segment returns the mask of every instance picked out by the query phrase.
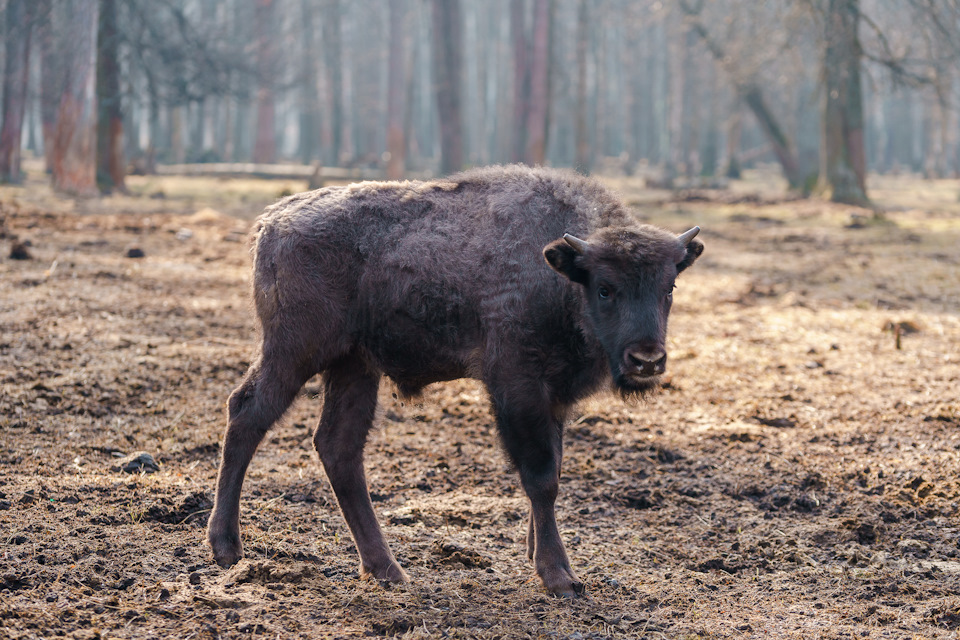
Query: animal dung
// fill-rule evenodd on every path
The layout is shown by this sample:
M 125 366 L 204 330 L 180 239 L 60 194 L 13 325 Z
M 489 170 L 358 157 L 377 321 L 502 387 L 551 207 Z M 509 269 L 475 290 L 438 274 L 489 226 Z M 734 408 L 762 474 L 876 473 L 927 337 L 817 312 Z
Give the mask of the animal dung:
M 32 259 L 32 256 L 28 249 L 29 245 L 25 242 L 15 242 L 12 246 L 10 251 L 9 258 L 15 260 L 27 260 Z
M 159 465 L 150 453 L 139 451 L 141 452 L 135 452 L 119 460 L 117 464 L 111 469 L 125 473 L 153 473 L 159 471 Z

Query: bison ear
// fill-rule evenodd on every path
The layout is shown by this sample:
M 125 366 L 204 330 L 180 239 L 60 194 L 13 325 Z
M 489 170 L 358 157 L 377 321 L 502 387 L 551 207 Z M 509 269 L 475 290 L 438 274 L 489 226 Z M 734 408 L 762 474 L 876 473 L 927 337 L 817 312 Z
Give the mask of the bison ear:
M 543 250 L 543 254 L 548 264 L 556 271 L 574 282 L 584 285 L 588 285 L 589 277 L 588 272 L 576 264 L 576 258 L 581 254 L 564 239 L 558 239 L 547 245 Z
M 681 261 L 677 264 L 677 273 L 681 272 L 693 264 L 697 258 L 701 255 L 704 249 L 704 244 L 697 240 L 691 240 L 687 243 L 684 256 Z

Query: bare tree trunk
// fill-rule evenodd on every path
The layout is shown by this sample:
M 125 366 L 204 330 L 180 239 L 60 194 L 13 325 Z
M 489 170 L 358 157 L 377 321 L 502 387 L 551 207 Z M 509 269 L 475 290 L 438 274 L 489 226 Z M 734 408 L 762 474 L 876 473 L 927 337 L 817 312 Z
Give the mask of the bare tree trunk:
M 255 24 L 257 59 L 257 75 L 258 87 L 256 95 L 257 116 L 256 133 L 253 155 L 253 163 L 270 163 L 276 160 L 275 112 L 276 108 L 273 89 L 274 75 L 277 71 L 275 57 L 276 53 L 275 10 L 275 0 L 256 0 Z
M 719 142 L 718 120 L 719 90 L 716 70 L 713 59 L 707 58 L 702 60 L 702 64 L 705 66 L 707 75 L 706 85 L 709 96 L 707 104 L 707 116 L 705 120 L 705 130 L 701 171 L 703 175 L 716 176 L 718 168 Z
M 866 203 L 865 173 L 866 169 L 863 128 L 862 88 L 860 75 L 861 53 L 858 37 L 859 0 L 829 0 L 825 32 L 825 51 L 823 59 L 822 120 L 820 171 L 817 191 L 834 202 Z
M 923 172 L 925 152 L 925 142 L 923 134 L 925 127 L 925 103 L 924 96 L 916 91 L 907 95 L 908 109 L 907 116 L 912 135 L 908 137 L 908 156 L 910 170 L 916 172 Z
M 502 46 L 498 48 L 498 95 L 496 110 L 496 120 L 497 124 L 494 135 L 495 157 L 499 162 L 506 162 L 517 161 L 514 119 L 515 115 L 515 93 L 517 89 L 515 70 L 514 52 L 510 51 L 510 47 Z M 513 27 L 513 21 L 508 8 L 514 0 L 501 0 L 501 16 L 499 21 L 498 42 L 508 41 Z
M 235 135 L 236 101 L 233 97 L 228 96 L 223 99 L 223 134 L 222 157 L 224 162 L 229 162 L 234 159 L 236 151 Z
M 889 104 L 889 98 L 885 97 L 875 96 L 871 104 L 872 112 L 872 118 L 874 125 L 874 146 L 872 155 L 874 169 L 880 172 L 887 172 L 889 169 L 888 161 L 891 137 L 890 133 L 887 129 L 887 111 Z
M 685 174 L 688 179 L 700 174 L 702 167 L 700 152 L 701 122 L 701 108 L 703 100 L 701 66 L 701 61 L 696 54 L 695 47 L 697 43 L 697 37 L 691 29 L 684 29 L 685 67 L 684 76 L 682 133 L 685 139 L 682 146 Z
M 403 129 L 405 133 L 405 146 L 404 151 L 405 165 L 410 164 L 421 167 L 423 159 L 418 147 L 418 125 L 419 120 L 416 116 L 421 110 L 419 105 L 422 100 L 422 88 L 423 84 L 420 72 L 424 38 L 419 35 L 423 27 L 423 5 L 419 3 L 414 3 L 410 8 L 409 25 L 409 30 L 411 34 L 412 45 L 405 62 L 406 66 L 405 83 L 406 87 L 404 124 Z
M 513 106 L 513 148 L 511 158 L 513 162 L 519 162 L 523 160 L 526 144 L 526 130 L 530 84 L 529 79 L 530 68 L 529 53 L 525 31 L 525 0 L 511 0 L 510 11 L 510 25 L 514 51 Z
M 625 102 L 626 111 L 625 120 L 627 124 L 625 128 L 627 160 L 623 170 L 630 176 L 635 172 L 639 159 L 643 157 L 644 139 L 643 114 L 644 88 L 646 66 L 643 62 L 644 58 L 641 43 L 646 36 L 646 28 L 626 28 L 624 37 L 625 43 L 618 57 L 618 63 L 624 70 L 626 97 Z M 625 24 L 632 24 L 636 18 L 626 9 Z
M 446 174 L 461 170 L 463 162 L 463 130 L 460 83 L 462 75 L 462 26 L 460 0 L 434 0 L 432 5 L 433 35 L 433 60 L 436 96 L 441 138 L 441 173 Z
M 21 166 L 21 144 L 23 123 L 27 100 L 27 89 L 29 74 L 29 63 L 30 41 L 32 25 L 31 5 L 23 0 L 8 0 L 6 10 L 5 61 L 3 81 L 3 94 L 2 103 L 3 123 L 0 129 L 0 182 L 9 182 L 18 183 L 22 181 Z
M 594 164 L 608 154 L 607 141 L 607 134 L 610 108 L 609 103 L 608 72 L 609 41 L 605 36 L 608 8 L 604 0 L 595 0 L 594 5 L 596 19 L 592 23 L 592 29 L 590 47 L 594 53 L 593 57 L 594 79 L 592 88 L 593 100 L 593 110 L 592 114 L 593 124 L 591 152 Z
M 145 174 L 152 174 L 156 172 L 156 157 L 161 135 L 160 116 L 160 101 L 157 88 L 152 78 L 148 74 L 147 78 L 148 106 L 148 142 L 145 154 L 145 159 L 143 170 Z
M 533 28 L 530 67 L 530 88 L 526 128 L 527 138 L 524 158 L 526 163 L 533 165 L 541 165 L 545 163 L 549 93 L 549 66 L 551 14 L 549 0 L 535 0 L 534 7 Z
M 923 174 L 926 179 L 935 179 L 943 177 L 942 168 L 942 161 L 943 155 L 941 130 L 944 122 L 941 98 L 938 94 L 935 99 L 925 101 L 923 107 L 925 124 L 925 151 L 923 165 Z M 935 88 L 931 91 L 936 95 L 940 92 Z
M 698 12 L 694 10 L 685 2 L 681 2 L 681 7 L 688 17 L 690 27 L 699 35 L 715 60 L 725 67 L 732 82 L 734 89 L 744 104 L 749 108 L 756 118 L 776 157 L 788 182 L 790 189 L 798 191 L 806 195 L 810 192 L 810 180 L 801 166 L 794 145 L 784 133 L 781 124 L 769 108 L 759 85 L 754 81 L 737 80 L 735 70 L 730 68 L 730 59 L 720 44 L 713 39 L 703 23 L 697 17 Z
M 119 32 L 116 0 L 100 0 L 98 37 L 97 44 L 97 168 L 96 177 L 98 187 L 103 194 L 109 193 L 115 188 L 122 192 L 126 191 L 124 176 L 125 172 L 123 154 L 123 118 L 121 108 L 120 74 L 119 63 Z
M 331 133 L 330 160 L 335 166 L 339 164 L 342 150 L 344 121 L 343 114 L 343 104 L 344 98 L 342 64 L 342 21 L 340 0 L 327 0 L 324 13 L 323 32 L 326 65 L 328 77 L 327 84 L 329 92 L 330 108 L 330 129 Z
M 936 99 L 927 102 L 927 150 L 925 162 L 925 174 L 927 178 L 943 178 L 948 176 L 950 172 L 948 157 L 949 151 L 952 147 L 951 134 L 951 79 L 949 70 L 938 64 L 936 69 L 932 88 Z
M 63 84 L 54 137 L 53 161 L 53 184 L 56 189 L 75 195 L 85 196 L 97 194 L 95 169 L 96 163 L 95 129 L 96 125 L 95 83 L 97 27 L 98 23 L 98 0 L 72 0 L 57 4 L 57 9 L 63 12 L 63 24 L 70 25 L 71 39 L 61 41 L 61 60 L 64 65 Z
M 725 163 L 723 171 L 724 175 L 728 178 L 737 179 L 741 178 L 740 148 L 741 143 L 742 123 L 742 109 L 739 96 L 734 96 L 731 101 L 732 105 L 728 121 L 728 126 L 726 138 L 726 151 Z
M 299 92 L 299 151 L 301 162 L 308 165 L 318 156 L 320 121 L 318 80 L 319 74 L 314 23 L 314 6 L 307 0 L 301 0 L 301 32 L 303 75 Z
M 956 108 L 950 108 L 955 102 L 958 95 L 956 78 L 954 69 L 947 69 L 945 73 L 947 86 L 944 91 L 944 107 L 945 107 L 943 136 L 945 177 L 954 178 L 958 176 L 957 152 L 958 134 L 958 116 Z
M 809 193 L 806 183 L 806 176 L 802 175 L 799 163 L 793 144 L 784 133 L 779 122 L 769 108 L 759 86 L 752 84 L 738 86 L 738 90 L 743 101 L 755 116 L 771 147 L 781 167 L 791 189 L 800 190 L 805 193 Z
M 474 44 L 474 63 L 475 73 L 471 83 L 474 88 L 474 99 L 470 101 L 473 107 L 473 115 L 467 119 L 472 125 L 467 128 L 471 131 L 469 161 L 479 165 L 490 164 L 488 146 L 486 140 L 488 117 L 490 85 L 489 81 L 493 59 L 491 43 L 485 36 L 491 14 L 496 14 L 488 10 L 486 5 L 469 4 L 471 40 Z
M 60 75 L 61 70 L 56 48 L 51 14 L 52 10 L 52 0 L 36 0 L 37 26 L 41 72 L 40 89 L 41 122 L 45 162 L 45 168 L 48 173 L 52 173 L 54 140 L 59 97 L 58 90 L 61 84 Z
M 671 39 L 672 49 L 669 53 L 668 67 L 669 71 L 669 100 L 667 126 L 669 137 L 669 149 L 664 179 L 669 183 L 675 179 L 684 159 L 683 146 L 683 113 L 687 66 L 686 59 L 689 53 L 687 43 L 687 28 L 683 23 L 681 18 L 677 31 Z
M 186 150 L 184 142 L 184 115 L 185 107 L 181 105 L 171 107 L 168 111 L 169 115 L 169 131 L 170 145 L 169 143 L 170 156 L 174 163 L 182 163 L 186 161 Z
M 389 155 L 387 166 L 387 178 L 394 180 L 400 179 L 404 176 L 406 143 L 404 130 L 407 77 L 406 68 L 405 38 L 406 0 L 390 0 L 389 7 L 390 12 L 387 113 L 387 148 Z
M 588 8 L 588 0 L 578 0 L 578 11 L 576 53 L 577 74 L 575 120 L 576 169 L 588 175 L 591 169 L 591 157 L 587 124 L 587 61 L 590 15 Z

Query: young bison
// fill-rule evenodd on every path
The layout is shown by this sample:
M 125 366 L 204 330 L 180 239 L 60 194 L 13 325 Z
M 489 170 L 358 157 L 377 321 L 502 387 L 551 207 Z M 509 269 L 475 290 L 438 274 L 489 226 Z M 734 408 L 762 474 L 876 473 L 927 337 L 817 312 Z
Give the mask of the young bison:
M 584 590 L 571 567 L 558 531 L 554 510 L 561 464 L 563 424 L 572 405 L 610 382 L 626 397 L 653 390 L 666 365 L 665 338 L 675 279 L 703 252 L 696 227 L 679 236 L 632 221 L 623 205 L 597 182 L 567 171 L 511 166 L 479 169 L 428 182 L 372 182 L 322 189 L 289 197 L 268 208 L 255 225 L 253 295 L 262 335 L 259 355 L 229 400 L 229 419 L 208 536 L 216 562 L 227 567 L 242 557 L 238 502 L 246 469 L 260 441 L 310 377 L 323 373 L 325 406 L 313 440 L 359 552 L 361 576 L 400 582 L 409 580 L 384 540 L 369 498 L 363 467 L 363 447 L 373 423 L 381 376 L 387 375 L 407 397 L 431 383 L 465 377 L 481 380 L 488 390 L 504 448 L 515 465 L 532 508 L 526 550 L 547 590 L 569 597 Z

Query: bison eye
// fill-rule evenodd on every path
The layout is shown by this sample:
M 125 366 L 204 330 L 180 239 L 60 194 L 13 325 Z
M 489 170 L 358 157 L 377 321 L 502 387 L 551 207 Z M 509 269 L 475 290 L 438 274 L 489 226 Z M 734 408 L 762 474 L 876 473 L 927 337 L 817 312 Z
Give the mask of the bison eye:
M 610 295 L 610 292 L 608 288 L 604 286 L 600 286 L 598 289 L 598 295 L 600 299 L 608 299 Z

